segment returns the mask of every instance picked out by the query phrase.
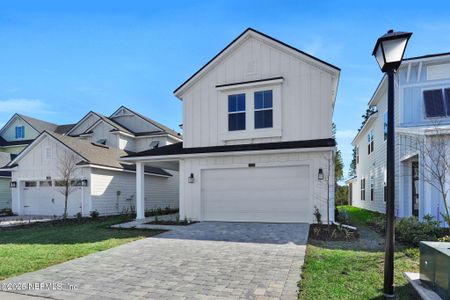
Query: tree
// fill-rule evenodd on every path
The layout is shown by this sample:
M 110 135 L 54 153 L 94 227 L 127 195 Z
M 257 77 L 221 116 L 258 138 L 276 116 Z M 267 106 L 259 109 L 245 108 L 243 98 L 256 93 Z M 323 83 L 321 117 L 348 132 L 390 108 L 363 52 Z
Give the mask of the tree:
M 356 147 L 354 147 L 352 153 L 352 160 L 350 164 L 349 170 L 349 174 L 347 174 L 351 177 L 354 177 L 356 174 Z
M 412 150 L 417 152 L 420 158 L 419 171 L 424 181 L 439 192 L 444 204 L 444 213 L 441 214 L 447 224 L 450 226 L 450 216 L 448 199 L 450 191 L 449 178 L 450 180 L 450 141 L 448 131 L 443 129 L 436 124 L 433 130 L 427 130 L 426 134 L 415 134 L 410 141 L 409 146 Z
M 57 168 L 59 180 L 57 185 L 55 182 L 55 188 L 56 186 L 58 191 L 64 196 L 65 203 L 64 201 L 64 209 L 63 218 L 66 219 L 67 217 L 67 208 L 69 195 L 76 190 L 76 186 L 72 183 L 76 180 L 75 175 L 77 167 L 77 164 L 80 160 L 76 154 L 72 152 L 64 151 L 63 155 L 59 156 L 58 161 Z
M 335 181 L 336 183 L 342 180 L 344 176 L 343 170 L 344 168 L 344 166 L 340 150 L 337 150 L 335 156 Z

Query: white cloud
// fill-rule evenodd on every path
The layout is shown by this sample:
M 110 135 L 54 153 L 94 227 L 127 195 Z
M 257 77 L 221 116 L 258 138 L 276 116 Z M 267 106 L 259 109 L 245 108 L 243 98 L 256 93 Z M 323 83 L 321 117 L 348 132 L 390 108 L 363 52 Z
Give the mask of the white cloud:
M 349 138 L 354 138 L 356 136 L 357 132 L 357 130 L 337 130 L 336 133 L 336 138 L 342 139 Z
M 52 111 L 48 109 L 47 105 L 39 99 L 15 98 L 0 100 L 0 113 L 26 113 L 30 114 L 30 113 L 34 115 L 38 113 L 51 113 Z

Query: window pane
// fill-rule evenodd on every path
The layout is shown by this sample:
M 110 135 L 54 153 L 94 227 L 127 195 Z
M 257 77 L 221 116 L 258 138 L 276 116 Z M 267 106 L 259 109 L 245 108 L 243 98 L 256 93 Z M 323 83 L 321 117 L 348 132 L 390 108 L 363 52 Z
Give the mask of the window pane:
M 272 108 L 272 90 L 269 90 L 264 92 L 264 108 Z
M 268 128 L 273 126 L 272 114 L 272 110 L 270 108 L 269 110 L 255 111 L 255 128 Z
M 257 91 L 259 92 L 255 92 L 254 95 L 255 105 L 255 109 L 259 109 L 263 108 L 263 92 L 261 91 Z
M 241 130 L 245 130 L 245 113 L 233 113 L 229 115 L 228 125 L 229 131 Z
M 388 123 L 387 116 L 387 112 L 385 112 L 384 115 L 384 140 L 387 140 Z
M 450 116 L 450 89 L 445 89 L 445 96 L 446 102 L 447 112 L 447 116 Z
M 428 117 L 438 117 L 445 116 L 445 112 L 443 99 L 442 90 L 438 89 L 440 90 L 433 90 L 425 91 L 423 92 L 424 96 L 425 108 L 427 118 Z
M 245 111 L 245 94 L 241 94 L 237 95 L 237 110 L 240 111 Z
M 236 101 L 236 95 L 229 95 L 228 98 L 228 111 L 231 112 L 235 112 L 237 108 L 236 105 L 237 104 Z
M 254 96 L 255 98 L 255 109 L 272 108 L 272 90 L 269 90 L 265 91 L 261 91 L 255 92 Z

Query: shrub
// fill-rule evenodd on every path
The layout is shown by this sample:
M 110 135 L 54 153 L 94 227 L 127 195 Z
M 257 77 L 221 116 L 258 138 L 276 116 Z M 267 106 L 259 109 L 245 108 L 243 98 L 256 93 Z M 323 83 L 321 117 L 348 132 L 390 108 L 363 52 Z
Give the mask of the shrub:
M 318 206 L 314 206 L 314 210 L 313 214 L 316 220 L 317 225 L 318 224 L 322 224 L 321 216 L 322 216 L 318 208 L 316 207 Z
M 82 218 L 82 216 L 81 212 L 79 212 L 74 216 L 79 220 L 83 219 Z
M 99 212 L 96 210 L 90 212 L 90 216 L 94 219 L 98 218 L 99 216 Z
M 428 215 L 424 217 L 421 223 L 418 218 L 414 216 L 397 220 L 395 226 L 395 231 L 398 241 L 416 246 L 418 245 L 420 241 L 436 241 L 441 237 L 445 236 L 447 229 L 440 227 L 440 221 L 435 220 L 432 216 Z

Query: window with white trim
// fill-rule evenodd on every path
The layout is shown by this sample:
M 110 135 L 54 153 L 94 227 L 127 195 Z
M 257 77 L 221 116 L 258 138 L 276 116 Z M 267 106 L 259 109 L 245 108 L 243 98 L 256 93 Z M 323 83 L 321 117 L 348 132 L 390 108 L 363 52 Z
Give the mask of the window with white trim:
M 423 91 L 423 95 L 425 111 L 425 116 L 430 118 L 437 117 L 445 117 L 450 116 L 450 87 L 445 89 L 439 89 L 427 90 Z
M 242 94 L 228 95 L 228 130 L 231 131 L 246 130 L 246 114 L 245 95 L 243 92 Z
M 371 175 L 370 178 L 370 201 L 374 201 L 374 186 L 375 184 L 374 175 Z
M 369 132 L 368 137 L 368 154 L 370 155 L 374 150 L 374 131 L 373 129 Z
M 24 185 L 26 186 L 24 187 L 35 187 L 37 186 L 37 182 L 35 181 L 25 181 Z
M 254 129 L 267 128 L 273 128 L 273 94 L 272 90 L 266 90 L 264 91 L 258 91 L 254 92 Z
M 365 200 L 365 191 L 366 187 L 365 178 L 363 178 L 362 180 L 361 178 L 360 184 L 361 182 L 360 190 L 360 194 L 361 200 Z
M 25 128 L 22 124 L 22 126 L 16 126 L 15 129 L 15 138 L 17 139 L 21 139 L 25 138 Z

